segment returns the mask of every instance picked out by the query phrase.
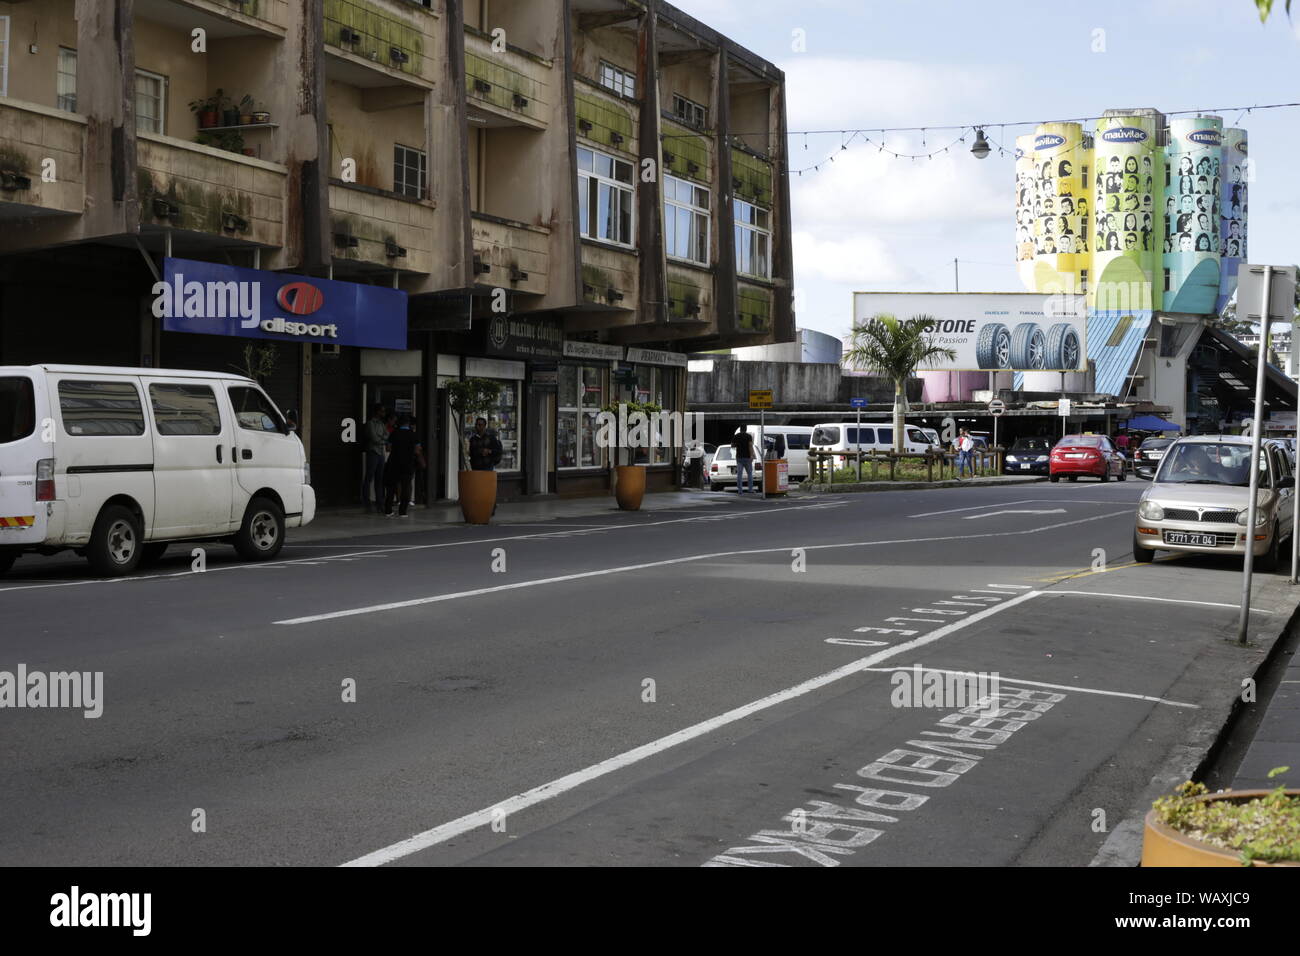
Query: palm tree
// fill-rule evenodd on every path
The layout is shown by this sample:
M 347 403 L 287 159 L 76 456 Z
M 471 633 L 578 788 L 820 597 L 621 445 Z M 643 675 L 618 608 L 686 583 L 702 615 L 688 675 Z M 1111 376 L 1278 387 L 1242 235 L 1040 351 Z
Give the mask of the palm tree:
M 894 451 L 901 454 L 904 447 L 904 410 L 906 405 L 905 384 L 919 366 L 932 364 L 941 360 L 954 361 L 958 355 L 954 349 L 933 344 L 928 335 L 937 320 L 929 315 L 913 316 L 910 320 L 902 321 L 890 314 L 877 314 L 851 330 L 850 346 L 845 355 L 845 363 L 858 369 L 889 377 L 895 386 L 894 419 Z

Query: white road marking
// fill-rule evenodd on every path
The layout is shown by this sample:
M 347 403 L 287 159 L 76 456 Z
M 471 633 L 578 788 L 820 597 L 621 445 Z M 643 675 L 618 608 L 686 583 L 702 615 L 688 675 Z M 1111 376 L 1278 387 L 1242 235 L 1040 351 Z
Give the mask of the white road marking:
M 984 537 L 1000 537 L 1039 533 L 1128 513 L 1128 511 L 1059 523 L 1036 529 L 934 537 L 740 550 L 692 555 L 641 564 L 609 568 L 431 596 L 403 601 L 361 607 L 277 621 L 272 623 L 283 625 L 307 624 L 365 614 L 432 604 L 506 591 L 659 567 L 716 559 L 778 553 L 786 555 L 795 547 L 802 547 L 805 551 L 871 547 L 883 545 L 957 540 L 966 541 Z M 990 585 L 1015 590 L 1027 590 L 1029 586 L 1011 585 Z M 419 548 L 441 547 L 446 545 L 418 546 Z
M 909 515 L 906 517 L 913 518 L 926 517 L 940 515 L 951 514 L 965 511 L 980 510 L 1000 505 L 1006 505 L 1030 503 L 1034 503 L 1040 499 L 1025 499 L 1021 500 L 995 503 L 988 503 L 980 505 L 932 512 Z
M 1066 509 L 1009 509 L 989 512 L 982 514 L 963 516 L 963 520 L 971 520 L 1007 514 L 1046 514 L 1065 513 Z
M 717 729 L 861 672 L 884 660 L 934 642 L 962 628 L 1036 596 L 1039 592 L 1030 591 L 999 605 L 915 639 L 868 656 L 747 704 L 526 791 L 343 864 L 348 867 L 379 866 L 410 855 L 492 823 L 502 814 L 511 815 L 553 798 L 593 780 L 632 765 L 678 745 L 708 734 Z
M 1094 597 L 1100 597 L 1190 605 L 1240 609 L 1240 603 L 1210 602 L 1117 593 L 1051 589 L 1041 592 L 1050 595 L 1068 595 Z M 1251 612 L 1265 614 L 1274 614 L 1275 612 L 1263 609 L 1251 608 Z
M 1177 707 L 1200 709 L 1199 705 L 1171 700 L 1154 696 L 1098 689 L 1012 678 L 998 674 L 999 684 L 1022 685 L 1091 694 L 1140 700 Z M 881 672 L 910 671 L 915 667 L 919 667 L 920 671 L 969 676 L 978 676 L 973 672 L 926 667 L 922 665 L 913 665 L 913 667 L 863 668 L 868 671 Z

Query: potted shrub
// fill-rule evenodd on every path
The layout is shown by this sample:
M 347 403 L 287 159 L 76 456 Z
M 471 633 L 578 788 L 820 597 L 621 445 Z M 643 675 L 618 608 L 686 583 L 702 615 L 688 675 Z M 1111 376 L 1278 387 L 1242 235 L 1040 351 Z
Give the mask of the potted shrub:
M 237 106 L 239 117 L 239 125 L 251 125 L 253 121 L 252 115 L 253 111 L 253 101 L 251 95 L 246 94 L 239 102 Z
M 597 440 L 607 447 L 616 447 L 615 474 L 615 498 L 621 510 L 639 510 L 644 496 L 646 484 L 646 467 L 649 461 L 649 450 L 652 440 L 651 419 L 661 411 L 661 406 L 650 402 L 631 401 L 606 406 L 601 410 L 612 417 L 605 420 Z M 626 418 L 620 422 L 619 414 L 620 405 L 626 407 Z M 632 417 L 638 413 L 645 417 L 634 421 Z M 643 461 L 639 460 L 642 449 L 646 452 Z
M 228 127 L 239 126 L 239 108 L 224 94 L 224 90 L 219 88 L 216 92 L 216 98 L 221 115 L 221 125 Z
M 190 102 L 189 107 L 196 114 L 199 128 L 204 129 L 215 127 L 218 123 L 220 116 L 219 95 L 214 95 Z
M 1143 867 L 1184 866 L 1213 867 L 1242 866 L 1300 866 L 1300 790 L 1289 790 L 1282 785 L 1273 790 L 1222 791 L 1211 794 L 1203 784 L 1186 782 L 1171 795 L 1156 800 L 1145 821 L 1142 860 Z M 1270 779 L 1290 770 L 1281 766 L 1268 773 Z
M 450 382 L 447 389 L 449 407 L 452 413 L 458 437 L 459 468 L 458 475 L 459 501 L 465 523 L 488 524 L 496 503 L 497 487 L 496 471 L 472 470 L 468 467 L 468 439 L 466 433 L 466 423 L 472 423 L 478 417 L 483 417 L 497 405 L 502 387 L 498 381 L 480 378 L 470 378 Z

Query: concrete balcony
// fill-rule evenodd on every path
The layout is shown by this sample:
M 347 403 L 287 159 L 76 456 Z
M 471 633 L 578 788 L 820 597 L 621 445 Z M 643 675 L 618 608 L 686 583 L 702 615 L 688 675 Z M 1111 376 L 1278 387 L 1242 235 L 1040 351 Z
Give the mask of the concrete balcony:
M 510 290 L 528 295 L 545 295 L 548 291 L 550 230 L 474 212 L 472 219 L 472 229 L 477 285 Z
M 274 248 L 284 245 L 287 168 L 273 163 L 177 139 L 142 132 L 137 134 L 138 183 L 141 231 L 166 228 Z
M 380 272 L 427 275 L 433 271 L 433 234 L 435 204 L 431 201 L 405 197 L 369 187 L 332 180 L 329 186 L 329 205 L 336 272 L 359 274 Z
M 62 214 L 79 216 L 84 210 L 85 197 L 83 159 L 87 120 L 79 115 L 13 99 L 0 98 L 0 218 L 27 218 Z
M 553 68 L 551 62 L 511 46 L 500 52 L 493 51 L 491 37 L 471 27 L 465 29 L 466 90 L 467 103 L 474 115 L 490 126 L 517 124 L 541 130 L 547 127 L 554 104 Z
M 624 318 L 631 319 L 637 308 L 639 289 L 639 260 L 636 252 L 584 238 L 581 243 L 582 301 L 588 309 L 617 310 L 628 314 Z
M 290 23 L 290 0 L 135 0 L 134 9 L 137 17 L 164 23 L 183 22 L 190 28 L 199 27 L 206 29 L 209 35 L 217 38 L 236 35 L 266 35 L 284 39 Z
M 738 283 L 737 297 L 736 333 L 768 336 L 773 330 L 774 293 L 771 287 L 747 283 L 743 279 Z
M 439 18 L 431 11 L 402 0 L 324 0 L 324 48 L 327 55 L 326 72 L 331 78 L 363 88 L 405 84 L 431 89 L 438 72 L 436 26 Z

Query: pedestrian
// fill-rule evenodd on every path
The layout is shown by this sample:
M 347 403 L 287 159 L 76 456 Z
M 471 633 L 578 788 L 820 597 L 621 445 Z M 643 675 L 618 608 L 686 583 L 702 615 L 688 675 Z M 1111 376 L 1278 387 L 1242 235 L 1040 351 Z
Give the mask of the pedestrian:
M 390 452 L 385 468 L 386 489 L 385 502 L 385 517 L 393 517 L 394 502 L 399 504 L 399 516 L 403 518 L 409 517 L 408 507 L 412 494 L 413 480 L 417 467 L 424 467 L 423 449 L 411 425 L 410 416 L 402 415 L 388 440 Z
M 974 447 L 974 440 L 966 429 L 961 429 L 957 442 L 958 458 L 958 479 L 962 478 L 968 470 L 973 479 L 974 473 L 972 458 Z
M 479 416 L 475 423 L 474 430 L 469 439 L 469 448 L 471 469 L 477 471 L 493 471 L 503 458 L 503 447 L 495 432 L 487 428 L 487 420 Z M 492 514 L 495 515 L 496 507 L 494 502 Z
M 735 434 L 731 443 L 736 460 L 737 493 L 742 494 L 757 490 L 754 486 L 754 438 L 742 425 Z M 742 474 L 746 480 L 745 489 L 741 489 L 741 480 Z
M 381 404 L 374 404 L 372 408 L 370 417 L 363 428 L 362 440 L 365 457 L 362 490 L 362 502 L 366 513 L 378 513 L 382 511 L 384 491 L 383 473 L 386 443 L 388 434 L 385 422 L 385 407 Z

